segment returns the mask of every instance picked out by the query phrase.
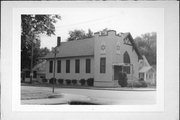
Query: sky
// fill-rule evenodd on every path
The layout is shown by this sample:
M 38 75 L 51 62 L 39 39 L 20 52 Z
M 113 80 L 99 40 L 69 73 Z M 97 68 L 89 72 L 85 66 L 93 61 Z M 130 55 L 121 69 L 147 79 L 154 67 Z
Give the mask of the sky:
M 94 32 L 96 32 L 106 28 L 117 31 L 117 33 L 122 32 L 130 32 L 133 38 L 134 38 L 148 32 L 157 32 L 162 28 L 163 18 L 163 9 L 155 8 L 62 8 L 58 9 L 58 12 L 61 17 L 61 21 L 60 19 L 55 25 L 56 30 L 55 34 L 57 35 L 49 37 L 45 35 L 41 35 L 41 47 L 46 47 L 50 49 L 56 45 L 57 40 L 57 36 L 61 36 L 61 41 L 64 42 L 67 40 L 69 31 L 72 31 L 76 29 L 81 29 L 87 32 L 89 28 L 90 29 Z

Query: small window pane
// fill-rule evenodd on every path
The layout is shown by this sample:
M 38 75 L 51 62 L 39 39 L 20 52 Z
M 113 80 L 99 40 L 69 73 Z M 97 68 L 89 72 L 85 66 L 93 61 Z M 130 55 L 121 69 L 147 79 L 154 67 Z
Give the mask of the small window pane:
M 86 59 L 86 73 L 90 73 L 91 71 L 90 72 L 91 67 L 91 63 L 90 59 Z
M 80 71 L 80 60 L 78 59 L 76 60 L 75 61 L 75 73 L 79 73 Z
M 124 66 L 123 68 L 123 72 L 128 73 L 126 74 L 130 74 L 130 66 Z
M 105 58 L 100 58 L 100 73 L 105 73 L 106 71 L 106 58 L 104 57 Z
M 53 61 L 50 61 L 49 64 L 49 73 L 52 73 L 53 71 Z
M 66 73 L 70 73 L 70 60 L 66 60 Z
M 61 73 L 61 60 L 58 60 L 57 63 L 57 73 Z

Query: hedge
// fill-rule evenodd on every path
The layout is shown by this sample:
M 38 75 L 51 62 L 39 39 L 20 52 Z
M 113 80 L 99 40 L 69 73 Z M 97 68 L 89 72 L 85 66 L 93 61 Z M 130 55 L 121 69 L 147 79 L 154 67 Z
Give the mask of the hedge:
M 62 79 L 58 79 L 58 83 L 61 84 L 63 84 L 64 80 Z
M 120 80 L 118 80 L 119 85 L 121 85 L 121 87 L 127 87 L 127 74 L 125 73 L 120 73 Z
M 75 79 L 74 80 L 73 78 L 72 83 L 74 86 L 77 82 L 77 80 Z
M 71 80 L 70 79 L 66 79 L 66 84 L 69 85 L 71 84 Z
M 50 84 L 56 83 L 56 78 L 51 78 L 49 81 Z
M 82 84 L 80 85 L 85 85 L 85 79 L 81 79 L 79 82 Z
M 47 79 L 43 78 L 42 81 L 44 83 L 48 82 L 47 81 Z
M 90 78 L 88 79 L 87 80 L 87 85 L 89 86 L 93 86 L 94 84 L 94 78 Z
M 137 88 L 142 87 L 147 87 L 147 83 L 145 81 L 139 80 L 137 81 L 132 81 L 132 83 L 127 86 L 130 87 L 139 87 Z

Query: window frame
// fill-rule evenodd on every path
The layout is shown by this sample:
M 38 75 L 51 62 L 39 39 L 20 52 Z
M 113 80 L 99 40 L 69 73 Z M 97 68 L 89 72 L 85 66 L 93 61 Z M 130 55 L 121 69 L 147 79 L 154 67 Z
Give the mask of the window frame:
M 75 59 L 75 73 L 80 73 L 80 59 Z
M 103 74 L 101 73 L 106 73 L 106 57 L 101 57 L 100 60 L 100 73 Z
M 57 73 L 61 73 L 61 60 L 57 60 Z
M 66 60 L 66 73 L 70 73 L 70 60 Z
M 88 58 L 86 60 L 86 66 L 85 64 L 86 68 L 86 73 L 91 73 L 91 60 L 92 59 Z
M 53 73 L 53 60 L 50 60 L 49 63 L 49 73 Z

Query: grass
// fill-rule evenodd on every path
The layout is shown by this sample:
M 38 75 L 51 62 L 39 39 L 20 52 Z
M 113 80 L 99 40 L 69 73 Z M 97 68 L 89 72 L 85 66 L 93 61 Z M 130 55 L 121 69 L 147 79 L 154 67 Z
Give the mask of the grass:
M 38 91 L 36 90 L 35 92 L 33 89 L 29 90 L 21 89 L 21 100 L 25 100 L 38 99 L 44 99 L 53 98 L 57 98 L 64 97 L 60 94 L 56 93 L 52 93 L 52 91 L 43 89 Z

